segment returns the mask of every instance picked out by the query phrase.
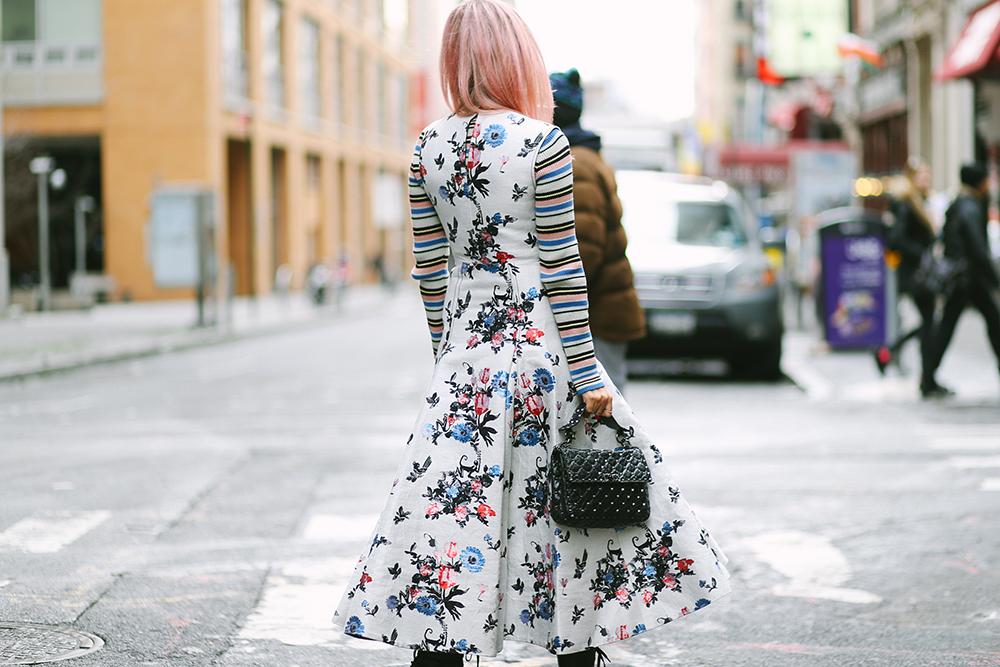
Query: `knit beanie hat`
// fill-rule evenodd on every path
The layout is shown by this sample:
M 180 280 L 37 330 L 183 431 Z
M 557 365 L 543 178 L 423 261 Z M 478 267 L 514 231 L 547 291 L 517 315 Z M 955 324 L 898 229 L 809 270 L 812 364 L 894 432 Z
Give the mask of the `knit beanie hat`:
M 960 181 L 965 185 L 977 189 L 988 176 L 988 169 L 982 164 L 975 163 L 962 166 L 960 172 Z
M 554 122 L 557 126 L 562 127 L 578 123 L 582 112 L 583 104 L 583 90 L 581 85 L 579 72 L 574 68 L 562 73 L 552 73 L 549 78 L 553 89 L 553 94 L 556 105 Z

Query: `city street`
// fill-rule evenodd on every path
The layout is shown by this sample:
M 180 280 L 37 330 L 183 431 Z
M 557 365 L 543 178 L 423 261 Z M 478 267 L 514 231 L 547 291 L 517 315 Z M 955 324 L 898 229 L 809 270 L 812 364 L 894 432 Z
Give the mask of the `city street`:
M 104 649 L 66 662 L 74 667 L 199 666 L 237 667 L 408 666 L 407 651 L 344 637 L 330 627 L 330 618 L 388 491 L 432 368 L 430 347 L 416 291 L 403 290 L 385 311 L 289 331 L 0 384 L 0 621 L 65 626 L 104 638 Z M 741 383 L 715 378 L 642 378 L 629 386 L 630 405 L 659 444 L 686 496 L 730 557 L 734 594 L 700 612 L 607 650 L 615 667 L 805 665 L 1000 665 L 1000 404 L 994 382 L 971 400 L 921 402 L 913 392 L 821 391 L 814 395 L 789 381 L 773 384 Z M 504 654 L 481 664 L 555 667 L 555 658 L 534 647 L 509 645 Z M 977 363 L 993 367 L 984 342 Z M 833 355 L 818 361 L 819 367 L 839 364 Z

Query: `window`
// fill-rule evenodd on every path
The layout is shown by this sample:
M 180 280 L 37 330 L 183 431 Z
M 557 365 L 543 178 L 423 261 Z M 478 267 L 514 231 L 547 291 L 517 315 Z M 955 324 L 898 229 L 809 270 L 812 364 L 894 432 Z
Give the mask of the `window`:
M 7 42 L 42 41 L 52 43 L 92 43 L 101 41 L 101 0 L 2 0 L 2 41 Z
M 248 98 L 248 81 L 246 43 L 246 0 L 221 0 L 221 34 L 222 60 L 224 88 L 226 92 L 240 98 Z
M 320 28 L 316 22 L 308 18 L 303 18 L 301 22 L 299 50 L 299 74 L 301 94 L 301 105 L 303 113 L 316 119 L 321 116 L 320 56 Z
M 379 62 L 376 67 L 376 85 L 374 122 L 376 131 L 381 134 L 390 134 L 390 129 L 387 124 L 386 113 L 387 109 L 386 100 L 386 72 L 384 63 Z
M 366 129 L 368 124 L 368 120 L 366 116 L 365 101 L 367 64 L 363 49 L 358 48 L 356 54 L 356 76 L 355 107 L 355 123 L 358 128 L 362 130 Z
M 334 78 L 334 91 L 335 121 L 341 124 L 345 123 L 345 98 L 346 94 L 345 85 L 345 71 L 344 66 L 345 48 L 343 36 L 338 35 L 335 39 L 333 53 L 334 62 L 331 68 Z
M 284 42 L 283 38 L 284 8 L 282 3 L 278 0 L 267 0 L 264 10 L 262 24 L 264 48 L 262 60 L 262 65 L 267 84 L 267 99 L 273 110 L 283 108 L 285 104 L 284 79 Z

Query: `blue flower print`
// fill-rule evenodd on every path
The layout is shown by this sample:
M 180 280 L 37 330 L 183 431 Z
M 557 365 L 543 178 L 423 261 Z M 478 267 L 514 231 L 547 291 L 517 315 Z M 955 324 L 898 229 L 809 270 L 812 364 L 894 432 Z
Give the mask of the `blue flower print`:
M 465 569 L 472 573 L 477 573 L 483 570 L 484 565 L 482 552 L 477 548 L 469 546 L 465 548 L 460 555 L 460 559 Z
M 669 521 L 663 524 L 662 531 L 665 535 L 670 533 L 673 531 L 673 527 Z
M 527 428 L 518 435 L 518 442 L 520 445 L 529 447 L 537 445 L 539 441 L 539 434 L 537 430 L 533 428 Z
M 509 380 L 509 373 L 505 371 L 500 371 L 495 374 L 492 380 L 492 385 L 494 389 L 502 392 L 506 392 Z
M 491 314 L 484 319 L 484 323 L 487 327 L 491 327 L 495 322 L 495 314 Z
M 435 430 L 435 426 L 431 423 L 427 423 L 421 428 L 421 433 L 425 438 L 429 439 L 433 437 Z
M 454 498 L 458 496 L 460 492 L 460 488 L 456 485 L 451 485 L 446 491 L 446 495 L 450 498 Z
M 364 631 L 364 627 L 358 616 L 350 616 L 345 626 L 345 630 L 346 634 L 353 635 L 362 634 Z
M 491 220 L 494 224 L 499 225 L 503 224 L 503 219 L 500 213 L 498 213 L 500 212 L 496 213 L 492 216 Z
M 561 647 L 562 643 L 560 636 L 556 636 L 552 641 L 553 648 L 558 649 Z
M 461 651 L 468 651 L 468 642 L 466 639 L 462 639 L 455 643 L 455 648 Z
M 386 601 L 386 605 L 389 610 L 393 611 L 399 608 L 399 601 L 397 596 L 394 595 L 389 597 Z
M 431 598 L 427 596 L 419 596 L 415 602 L 415 607 L 417 611 L 425 615 L 430 616 L 434 615 L 437 610 L 437 603 Z
M 645 624 L 638 624 L 634 629 L 632 633 L 633 635 L 641 633 L 646 631 L 646 627 Z
M 527 297 L 530 299 L 538 299 L 540 295 L 538 291 L 535 287 L 531 287 L 527 292 Z
M 614 581 L 614 577 L 612 573 L 611 572 L 607 572 L 603 577 L 604 581 L 608 584 L 612 584 Z
M 542 601 L 538 606 L 538 612 L 540 617 L 544 620 L 548 620 L 550 617 L 550 608 L 548 602 Z
M 484 541 L 486 542 L 490 542 L 492 539 L 491 535 L 490 534 L 486 534 L 484 537 Z
M 440 186 L 439 189 L 439 194 L 442 198 L 446 198 L 449 196 L 447 188 L 444 186 Z
M 656 575 L 656 570 L 654 566 L 648 563 L 645 568 L 643 573 L 645 576 L 652 577 Z
M 697 601 L 695 605 L 695 610 L 698 610 L 710 604 L 710 600 L 702 598 Z
M 469 423 L 462 422 L 454 426 L 452 430 L 452 437 L 461 442 L 468 442 L 472 439 L 473 431 L 472 427 Z
M 520 619 L 522 623 L 527 624 L 531 621 L 531 615 L 528 609 L 524 609 L 520 614 Z
M 499 465 L 493 465 L 489 470 L 489 472 L 492 477 L 499 478 L 501 475 L 501 473 Z
M 547 393 L 551 392 L 555 386 L 555 379 L 551 372 L 546 369 L 541 368 L 534 371 L 534 381 Z
M 493 147 L 499 147 L 505 141 L 507 134 L 506 129 L 501 125 L 497 124 L 493 124 L 486 129 L 485 140 L 486 143 Z
M 553 568 L 558 568 L 561 562 L 561 555 L 554 547 L 552 557 Z

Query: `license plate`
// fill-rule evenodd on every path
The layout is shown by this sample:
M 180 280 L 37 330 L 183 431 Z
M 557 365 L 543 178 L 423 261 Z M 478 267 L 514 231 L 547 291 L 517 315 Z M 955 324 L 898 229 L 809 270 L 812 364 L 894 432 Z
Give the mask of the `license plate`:
M 671 335 L 689 335 L 695 332 L 697 324 L 696 316 L 693 312 L 679 311 L 672 312 L 658 312 L 650 313 L 648 317 L 648 325 L 651 331 L 662 334 Z

